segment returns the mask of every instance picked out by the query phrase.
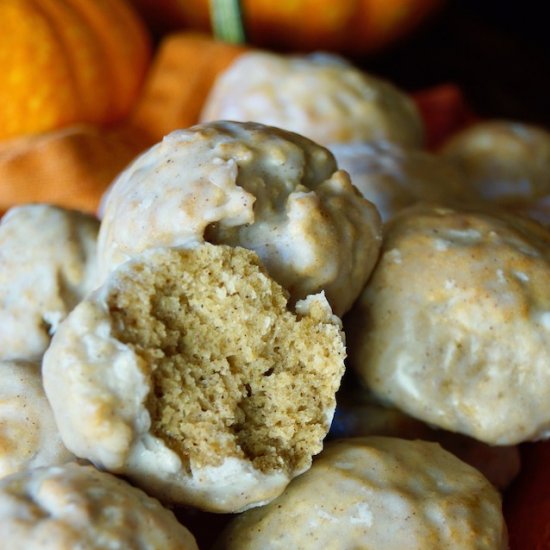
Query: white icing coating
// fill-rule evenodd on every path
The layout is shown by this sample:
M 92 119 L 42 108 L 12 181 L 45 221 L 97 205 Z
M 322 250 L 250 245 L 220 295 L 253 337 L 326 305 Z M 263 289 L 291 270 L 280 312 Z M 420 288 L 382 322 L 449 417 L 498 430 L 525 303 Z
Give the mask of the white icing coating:
M 38 467 L 61 464 L 75 458 L 64 445 L 59 434 L 50 405 L 44 393 L 40 365 L 36 363 L 20 361 L 0 361 L 0 478 L 21 471 Z
M 4 216 L 0 225 L 0 330 L 0 359 L 8 360 L 17 359 L 39 361 L 59 323 L 68 313 L 96 284 L 96 240 L 100 221 L 90 215 L 45 204 L 29 204 L 12 208 Z
M 550 232 L 534 222 L 512 215 L 494 214 L 472 209 L 442 210 L 425 206 L 417 206 L 404 211 L 388 224 L 381 259 L 350 318 L 348 338 L 351 362 L 375 394 L 415 417 L 437 426 L 466 434 L 490 444 L 508 445 L 544 437 L 550 423 L 548 369 L 550 362 L 547 315 L 550 308 Z M 394 262 L 395 248 L 400 251 L 401 263 Z
M 386 140 L 410 147 L 419 147 L 423 140 L 423 124 L 415 104 L 406 94 L 387 81 L 358 69 L 337 55 L 296 55 L 286 56 L 268 52 L 254 51 L 241 54 L 218 78 L 206 98 L 200 118 L 202 122 L 218 120 L 254 121 L 292 131 L 305 136 L 325 146 L 341 142 Z

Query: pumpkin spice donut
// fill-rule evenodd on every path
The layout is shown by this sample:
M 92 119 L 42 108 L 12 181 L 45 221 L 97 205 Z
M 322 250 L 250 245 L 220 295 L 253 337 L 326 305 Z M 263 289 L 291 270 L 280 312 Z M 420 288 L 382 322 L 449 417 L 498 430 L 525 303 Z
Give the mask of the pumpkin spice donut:
M 349 173 L 353 183 L 365 197 L 377 207 L 383 221 L 387 221 L 400 210 L 417 202 L 435 202 L 449 204 L 466 202 L 471 199 L 468 191 L 463 184 L 460 171 L 451 163 L 440 156 L 421 149 L 406 148 L 388 141 L 357 142 L 333 144 L 330 148 L 336 159 L 339 167 Z
M 96 242 L 100 223 L 95 216 L 76 211 L 44 204 L 27 204 L 11 208 L 4 216 L 0 224 L 0 330 L 0 359 L 9 360 L 17 359 L 39 361 L 59 323 L 87 292 L 95 286 L 97 274 L 96 265 Z
M 415 104 L 406 94 L 389 82 L 360 70 L 341 57 L 333 54 L 285 55 L 261 51 L 251 51 L 242 54 L 226 69 L 219 74 L 205 100 L 200 117 L 201 122 L 223 119 L 241 121 L 255 121 L 296 132 L 330 148 L 333 143 L 386 140 L 407 147 L 421 147 L 424 137 L 423 122 Z
M 453 135 L 441 147 L 441 155 L 451 163 L 461 172 L 464 184 L 469 190 L 471 194 L 489 202 L 523 213 L 545 224 L 550 226 L 550 132 L 542 127 L 510 120 L 495 119 L 476 123 Z
M 108 473 L 98 471 L 93 466 L 70 463 L 66 465 L 38 468 L 12 475 L 0 481 L 0 537 L 5 548 L 27 550 L 69 550 L 79 548 L 133 548 L 176 550 L 199 550 L 191 532 L 179 522 L 172 512 L 142 491 Z
M 266 506 L 247 511 L 233 519 L 224 530 L 214 548 L 228 550 L 274 550 L 316 548 L 330 549 L 359 548 L 398 550 L 405 548 L 412 550 L 452 548 L 458 550 L 504 550 L 508 547 L 499 494 L 480 473 L 434 443 L 375 436 L 344 439 L 328 443 L 309 471 L 293 481 L 281 496 Z
M 547 437 L 550 422 L 548 365 L 550 361 L 550 232 L 538 223 L 519 216 L 476 209 L 454 209 L 418 204 L 403 211 L 387 223 L 381 259 L 348 319 L 347 331 L 351 364 L 376 397 L 432 425 L 465 434 L 490 444 L 508 445 Z
M 257 253 L 272 277 L 290 292 L 292 302 L 323 290 L 335 313 L 340 315 L 349 309 L 364 285 L 376 261 L 381 242 L 381 222 L 377 209 L 356 190 L 346 172 L 338 170 L 333 156 L 328 150 L 297 134 L 259 124 L 218 121 L 173 132 L 138 158 L 116 179 L 103 200 L 100 213 L 102 219 L 98 243 L 98 259 L 102 278 L 106 276 L 115 266 L 146 249 L 157 246 L 176 246 L 207 241 L 252 249 Z
M 70 461 L 75 457 L 64 447 L 56 425 L 52 411 L 43 389 L 40 364 L 26 361 L 0 361 L 0 478 L 20 471 L 38 467 L 60 464 Z
M 244 248 L 204 243 L 193 248 L 153 248 L 119 266 L 100 287 L 81 302 L 61 324 L 43 360 L 44 385 L 65 444 L 71 451 L 103 468 L 127 476 L 160 499 L 215 512 L 234 512 L 265 503 L 279 495 L 291 479 L 309 468 L 312 456 L 320 451 L 335 409 L 335 397 L 344 369 L 345 351 L 340 319 L 333 314 L 323 294 L 310 296 L 288 309 L 288 293 L 268 276 L 255 253 Z

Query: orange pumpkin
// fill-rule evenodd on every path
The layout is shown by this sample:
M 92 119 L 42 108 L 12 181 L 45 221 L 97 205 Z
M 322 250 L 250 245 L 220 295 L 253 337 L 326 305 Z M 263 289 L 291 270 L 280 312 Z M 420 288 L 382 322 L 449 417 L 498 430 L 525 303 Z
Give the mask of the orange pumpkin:
M 0 139 L 35 133 L 62 127 L 77 122 L 108 124 L 122 119 L 129 113 L 137 96 L 150 61 L 151 51 L 149 32 L 134 7 L 125 0 L 1 0 L 0 6 Z
M 376 51 L 405 36 L 444 4 L 444 0 L 280 0 L 241 0 L 244 22 L 249 43 L 257 46 L 275 49 L 308 51 L 324 49 L 352 55 L 362 55 Z M 133 0 L 136 6 L 141 10 L 156 29 L 162 31 L 186 28 L 206 31 L 211 30 L 210 21 L 209 0 Z

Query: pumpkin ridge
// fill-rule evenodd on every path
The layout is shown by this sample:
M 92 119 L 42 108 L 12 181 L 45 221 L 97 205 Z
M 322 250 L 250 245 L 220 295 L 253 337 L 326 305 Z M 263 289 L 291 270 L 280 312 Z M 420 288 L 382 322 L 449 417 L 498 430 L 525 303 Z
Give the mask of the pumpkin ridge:
M 57 27 L 52 20 L 51 16 L 43 7 L 41 0 L 28 0 L 28 3 L 32 8 L 41 18 L 50 31 L 50 38 L 57 43 L 58 49 L 62 55 L 66 55 L 66 48 L 57 31 Z M 69 85 L 71 89 L 70 96 L 72 98 L 75 112 L 81 109 L 80 99 L 77 93 L 78 89 L 74 66 L 71 64 L 66 64 L 67 72 L 69 79 Z
M 101 126 L 119 122 L 129 115 L 137 100 L 152 56 L 151 38 L 145 23 L 126 0 L 0 0 L 0 139 L 7 139 L 59 129 L 75 123 L 91 123 Z
M 2 5 L 2 15 L 0 19 L 0 34 L 2 41 L 0 48 L 0 66 L 2 70 L 0 77 L 0 135 L 3 139 L 17 136 L 22 132 L 49 130 L 53 121 L 63 124 L 71 121 L 77 111 L 77 101 L 73 76 L 64 64 L 54 63 L 55 58 L 63 55 L 63 46 L 58 39 L 49 19 L 43 12 L 34 0 L 12 0 Z M 32 79 L 41 76 L 43 71 L 47 71 L 49 77 L 44 83 L 34 84 L 36 90 L 31 99 L 23 93 L 28 84 L 33 84 Z M 64 83 L 63 93 L 58 93 L 54 88 L 60 82 Z M 22 72 L 21 66 L 29 67 L 28 71 Z M 28 39 L 32 34 L 33 42 Z
M 107 89 L 109 85 L 110 79 L 106 78 L 105 71 L 107 64 L 106 55 L 98 45 L 96 36 L 87 26 L 86 22 L 78 11 L 65 0 L 40 0 L 40 8 L 56 28 L 58 39 L 62 44 L 74 84 L 81 114 L 78 119 L 83 122 L 100 122 L 107 116 L 109 108 L 109 94 Z
M 144 80 L 151 56 L 151 44 L 148 32 L 137 13 L 132 10 L 125 0 L 96 0 L 92 3 L 87 0 L 69 0 L 95 32 L 102 48 L 105 53 L 106 65 L 112 85 L 110 100 L 111 122 L 117 121 L 129 113 L 137 98 L 138 92 Z

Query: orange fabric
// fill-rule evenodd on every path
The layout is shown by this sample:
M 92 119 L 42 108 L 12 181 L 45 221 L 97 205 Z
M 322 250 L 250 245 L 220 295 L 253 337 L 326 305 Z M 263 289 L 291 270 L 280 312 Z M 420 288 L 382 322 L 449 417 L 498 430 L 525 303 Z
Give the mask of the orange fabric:
M 90 125 L 75 125 L 62 129 L 0 142 L 0 210 L 4 211 L 15 205 L 33 202 L 43 202 L 95 213 L 104 192 L 116 175 L 138 154 L 149 144 L 138 131 L 126 127 L 110 130 L 106 130 Z
M 154 59 L 152 67 L 146 80 L 143 92 L 131 117 L 131 123 L 148 133 L 153 142 L 159 141 L 166 134 L 178 128 L 184 128 L 197 123 L 205 98 L 218 75 L 248 48 L 213 40 L 209 35 L 190 32 L 180 32 L 167 35 L 162 41 Z
M 453 83 L 445 83 L 434 87 L 414 92 L 412 96 L 423 118 L 426 130 L 426 145 L 428 149 L 436 149 L 451 135 L 480 119 L 470 108 L 460 88 Z

